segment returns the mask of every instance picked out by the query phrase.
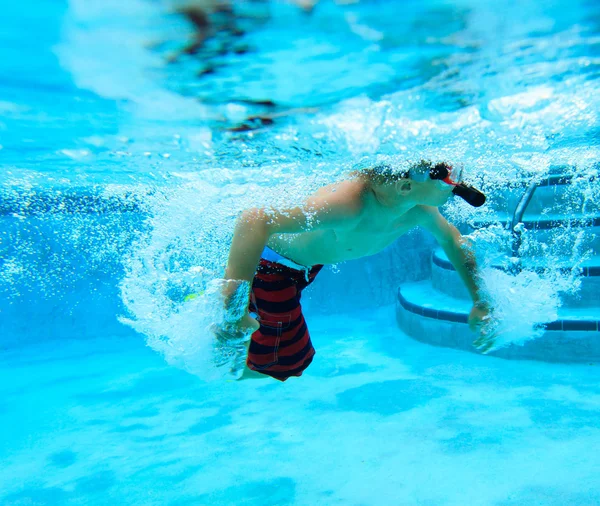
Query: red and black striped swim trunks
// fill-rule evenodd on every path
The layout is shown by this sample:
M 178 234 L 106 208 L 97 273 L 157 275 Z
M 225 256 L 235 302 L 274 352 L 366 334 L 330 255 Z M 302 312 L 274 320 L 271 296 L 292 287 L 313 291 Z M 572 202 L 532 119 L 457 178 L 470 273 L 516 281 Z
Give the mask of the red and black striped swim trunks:
M 253 281 L 249 310 L 258 314 L 259 329 L 252 334 L 246 365 L 251 369 L 282 381 L 292 376 L 299 376 L 311 363 L 315 353 L 300 303 L 301 293 L 314 279 L 323 266 L 316 265 L 306 270 L 299 270 L 267 260 L 261 259 Z

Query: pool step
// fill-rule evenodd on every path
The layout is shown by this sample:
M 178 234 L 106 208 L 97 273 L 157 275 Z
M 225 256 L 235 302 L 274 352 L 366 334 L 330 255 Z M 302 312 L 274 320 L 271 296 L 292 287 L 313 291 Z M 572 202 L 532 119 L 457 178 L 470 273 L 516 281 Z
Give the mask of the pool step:
M 587 307 L 600 307 L 600 256 L 595 256 L 583 263 L 581 270 L 581 286 L 576 295 L 563 295 L 562 299 L 565 306 L 574 308 Z M 452 297 L 464 299 L 470 299 L 468 292 L 454 268 L 441 248 L 437 248 L 432 254 L 432 276 L 431 281 L 433 288 Z M 524 268 L 539 271 L 543 269 L 543 258 L 542 261 L 524 260 Z M 567 258 L 558 265 L 570 269 Z M 500 264 L 494 267 L 501 269 Z
M 477 352 L 472 343 L 474 336 L 469 330 L 467 322 L 472 303 L 468 299 L 454 297 L 433 288 L 429 281 L 403 284 L 398 290 L 396 312 L 398 324 L 405 332 L 414 338 L 425 343 Z M 513 345 L 494 351 L 491 355 L 507 358 L 532 359 L 555 362 L 591 362 L 600 361 L 600 308 L 560 308 L 558 320 L 546 323 L 546 329 L 542 337 L 529 341 L 522 345 Z

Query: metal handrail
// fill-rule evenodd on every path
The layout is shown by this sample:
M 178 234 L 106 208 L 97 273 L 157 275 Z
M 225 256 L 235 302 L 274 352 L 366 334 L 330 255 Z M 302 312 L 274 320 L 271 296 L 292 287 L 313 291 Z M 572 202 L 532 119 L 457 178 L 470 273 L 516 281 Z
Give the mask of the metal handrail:
M 521 245 L 521 233 L 515 230 L 518 224 L 522 222 L 524 213 L 525 213 L 527 207 L 531 201 L 536 190 L 540 183 L 534 180 L 527 188 L 523 194 L 516 207 L 511 222 L 510 229 L 513 235 L 512 250 L 512 257 L 517 257 L 519 249 Z
M 525 211 L 532 199 L 536 189 L 542 186 L 550 186 L 568 184 L 573 184 L 573 175 L 553 175 L 544 180 L 535 182 L 531 182 L 521 197 L 516 207 L 511 221 L 510 228 L 513 236 L 512 249 L 511 253 L 514 258 L 518 257 L 518 251 L 521 245 L 522 236 L 520 231 L 515 230 L 518 224 L 522 222 Z M 591 176 L 586 180 L 593 182 L 597 180 L 599 176 Z M 591 222 L 592 227 L 596 225 L 597 218 L 593 218 Z

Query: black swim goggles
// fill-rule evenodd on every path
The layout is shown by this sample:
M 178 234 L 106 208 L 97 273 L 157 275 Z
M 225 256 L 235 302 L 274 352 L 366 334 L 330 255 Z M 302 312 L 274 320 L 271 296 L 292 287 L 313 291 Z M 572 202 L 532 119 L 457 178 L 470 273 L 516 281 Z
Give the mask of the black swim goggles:
M 464 183 L 460 182 L 460 172 L 454 170 L 449 164 L 443 163 L 439 163 L 435 165 L 427 164 L 420 164 L 408 170 L 410 179 L 419 182 L 423 182 L 428 179 L 440 181 L 453 187 L 452 193 L 461 198 L 474 207 L 480 207 L 486 202 L 486 196 L 482 192 L 471 186 Z

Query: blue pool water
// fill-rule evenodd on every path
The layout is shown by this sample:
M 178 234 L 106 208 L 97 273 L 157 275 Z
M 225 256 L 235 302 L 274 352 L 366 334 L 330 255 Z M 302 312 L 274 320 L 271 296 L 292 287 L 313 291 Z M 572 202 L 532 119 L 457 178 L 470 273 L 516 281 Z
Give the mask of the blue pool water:
M 592 0 L 503 3 L 484 0 L 320 2 L 309 15 L 287 1 L 236 2 L 238 34 L 224 30 L 209 38 L 196 56 L 175 55 L 192 38 L 192 28 L 169 1 L 26 1 L 3 7 L 4 28 L 0 43 L 0 504 L 249 505 L 600 505 L 600 423 L 599 174 L 600 5 Z M 448 159 L 464 166 L 467 179 L 486 190 L 489 204 L 477 211 L 453 200 L 442 212 L 473 240 L 485 284 L 499 316 L 499 350 L 488 357 L 467 352 L 472 337 L 461 319 L 466 301 L 443 257 L 431 257 L 435 241 L 417 229 L 375 257 L 326 267 L 302 301 L 318 355 L 300 380 L 229 382 L 217 377 L 207 358 L 211 335 L 204 330 L 216 316 L 204 298 L 184 303 L 185 294 L 207 288 L 221 277 L 235 218 L 242 208 L 267 203 L 282 207 L 299 203 L 310 191 L 342 177 L 359 159 L 366 163 L 386 157 Z M 515 233 L 508 225 L 527 186 L 538 185 Z

